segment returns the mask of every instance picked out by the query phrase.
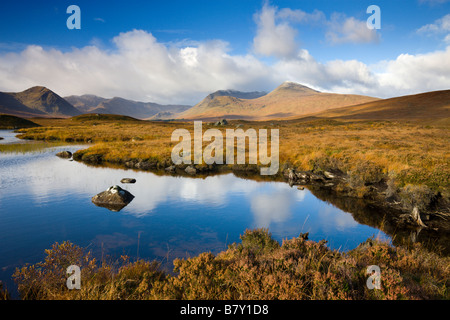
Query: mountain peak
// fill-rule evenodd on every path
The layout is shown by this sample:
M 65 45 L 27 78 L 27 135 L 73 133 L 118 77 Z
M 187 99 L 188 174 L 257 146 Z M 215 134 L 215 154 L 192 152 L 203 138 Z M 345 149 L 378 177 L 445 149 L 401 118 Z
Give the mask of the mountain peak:
M 51 92 L 51 90 L 43 86 L 33 86 L 21 92 L 22 93 L 40 93 Z
M 290 90 L 300 92 L 313 94 L 320 93 L 320 92 L 315 90 L 308 87 L 295 82 L 289 81 L 285 81 L 278 87 L 273 91 L 282 90 Z

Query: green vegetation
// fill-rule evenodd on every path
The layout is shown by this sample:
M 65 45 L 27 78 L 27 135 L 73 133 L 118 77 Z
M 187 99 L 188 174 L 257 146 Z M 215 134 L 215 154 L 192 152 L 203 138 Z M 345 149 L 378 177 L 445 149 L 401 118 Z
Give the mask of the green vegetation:
M 266 229 L 246 230 L 241 237 L 241 243 L 232 243 L 226 251 L 217 254 L 203 253 L 190 259 L 175 259 L 173 275 L 162 270 L 157 262 L 150 262 L 141 259 L 133 262 L 123 255 L 120 262 L 109 263 L 105 261 L 99 262 L 83 249 L 69 242 L 55 243 L 52 248 L 46 251 L 47 256 L 43 262 L 17 269 L 14 275 L 22 299 L 106 299 L 110 300 L 167 299 L 259 299 L 263 300 L 278 299 L 441 299 L 449 299 L 450 271 L 450 258 L 436 255 L 425 250 L 418 245 L 410 249 L 395 247 L 371 238 L 353 250 L 346 253 L 328 249 L 325 241 L 316 242 L 307 240 L 307 233 L 278 244 Z M 66 286 L 66 268 L 73 263 L 81 267 L 81 290 L 68 290 Z M 366 270 L 369 265 L 378 265 L 381 270 L 381 289 L 369 290 L 366 285 L 367 277 Z

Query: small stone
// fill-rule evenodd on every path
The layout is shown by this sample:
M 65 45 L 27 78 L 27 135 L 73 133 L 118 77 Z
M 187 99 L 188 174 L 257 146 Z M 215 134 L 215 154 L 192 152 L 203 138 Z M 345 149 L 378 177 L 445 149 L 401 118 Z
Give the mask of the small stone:
M 70 158 L 72 157 L 72 153 L 69 151 L 61 151 L 63 152 L 59 152 L 55 155 L 61 158 Z
M 136 181 L 136 179 L 132 178 L 123 178 L 122 180 L 121 178 L 121 183 L 135 183 Z
M 196 169 L 192 166 L 188 166 L 185 170 L 186 173 L 193 175 L 197 173 L 197 169 Z

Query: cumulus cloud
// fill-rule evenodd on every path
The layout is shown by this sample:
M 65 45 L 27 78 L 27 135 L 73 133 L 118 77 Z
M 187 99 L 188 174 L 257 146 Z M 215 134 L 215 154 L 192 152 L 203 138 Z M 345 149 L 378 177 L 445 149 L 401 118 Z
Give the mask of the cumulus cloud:
M 290 26 L 287 22 L 276 22 L 276 8 L 266 5 L 263 8 L 261 13 L 255 16 L 257 27 L 257 33 L 253 41 L 253 45 L 255 53 L 267 56 L 274 56 L 278 58 L 289 58 L 295 55 L 298 49 L 297 43 L 295 38 L 297 33 L 295 29 Z
M 450 14 L 448 14 L 443 17 L 439 19 L 437 19 L 434 23 L 425 25 L 418 29 L 417 32 L 420 33 L 433 33 L 450 32 Z
M 279 9 L 276 7 L 265 4 L 260 12 L 254 15 L 254 19 L 257 26 L 257 33 L 253 40 L 253 47 L 256 54 L 267 56 L 273 56 L 282 59 L 289 59 L 295 57 L 299 49 L 299 44 L 296 38 L 297 34 L 297 30 L 291 25 L 297 23 L 317 23 L 321 21 L 325 21 L 325 15 L 320 11 L 316 10 L 312 13 L 308 13 L 301 10 L 293 10 L 289 8 Z
M 135 30 L 121 33 L 113 39 L 114 50 L 105 50 L 93 45 L 64 52 L 54 49 L 45 49 L 40 46 L 30 45 L 20 52 L 0 55 L 0 90 L 11 91 L 19 91 L 35 85 L 45 85 L 61 95 L 92 93 L 106 97 L 120 96 L 131 99 L 164 103 L 194 103 L 212 91 L 225 88 L 238 88 L 251 91 L 274 85 L 270 83 L 269 71 L 264 64 L 251 55 L 230 55 L 227 43 L 219 40 L 202 42 L 195 46 L 181 48 L 161 43 L 150 33 L 142 30 Z
M 448 14 L 443 17 L 439 19 L 438 19 L 433 23 L 425 25 L 418 29 L 417 32 L 418 34 L 431 35 L 441 35 L 446 33 L 446 35 L 443 39 L 444 44 L 445 43 L 450 43 L 450 14 Z
M 354 43 L 376 43 L 380 41 L 380 36 L 375 29 L 369 29 L 367 26 L 367 22 L 359 20 L 353 17 L 345 17 L 344 15 L 335 13 L 328 22 L 328 30 L 326 33 L 326 37 L 329 42 L 333 44 Z

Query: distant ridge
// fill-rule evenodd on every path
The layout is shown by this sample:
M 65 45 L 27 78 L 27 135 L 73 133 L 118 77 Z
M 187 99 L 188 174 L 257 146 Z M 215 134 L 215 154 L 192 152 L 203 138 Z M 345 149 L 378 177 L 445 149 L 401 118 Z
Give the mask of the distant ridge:
M 115 114 L 126 115 L 134 118 L 143 119 L 149 118 L 159 113 L 164 113 L 169 112 L 175 114 L 189 109 L 192 106 L 184 105 L 164 105 L 151 102 L 140 102 L 117 97 L 108 99 L 92 95 L 73 96 L 75 95 L 66 97 L 66 100 L 70 102 L 83 113 Z
M 263 120 L 270 119 L 277 119 L 293 117 L 298 117 L 307 114 L 322 111 L 333 108 L 355 105 L 378 100 L 377 98 L 359 95 L 326 93 L 320 92 L 303 85 L 294 82 L 286 81 L 271 92 L 254 98 L 245 99 L 230 95 L 224 95 L 210 94 L 199 103 L 190 109 L 176 115 L 180 119 L 206 119 L 223 118 Z

